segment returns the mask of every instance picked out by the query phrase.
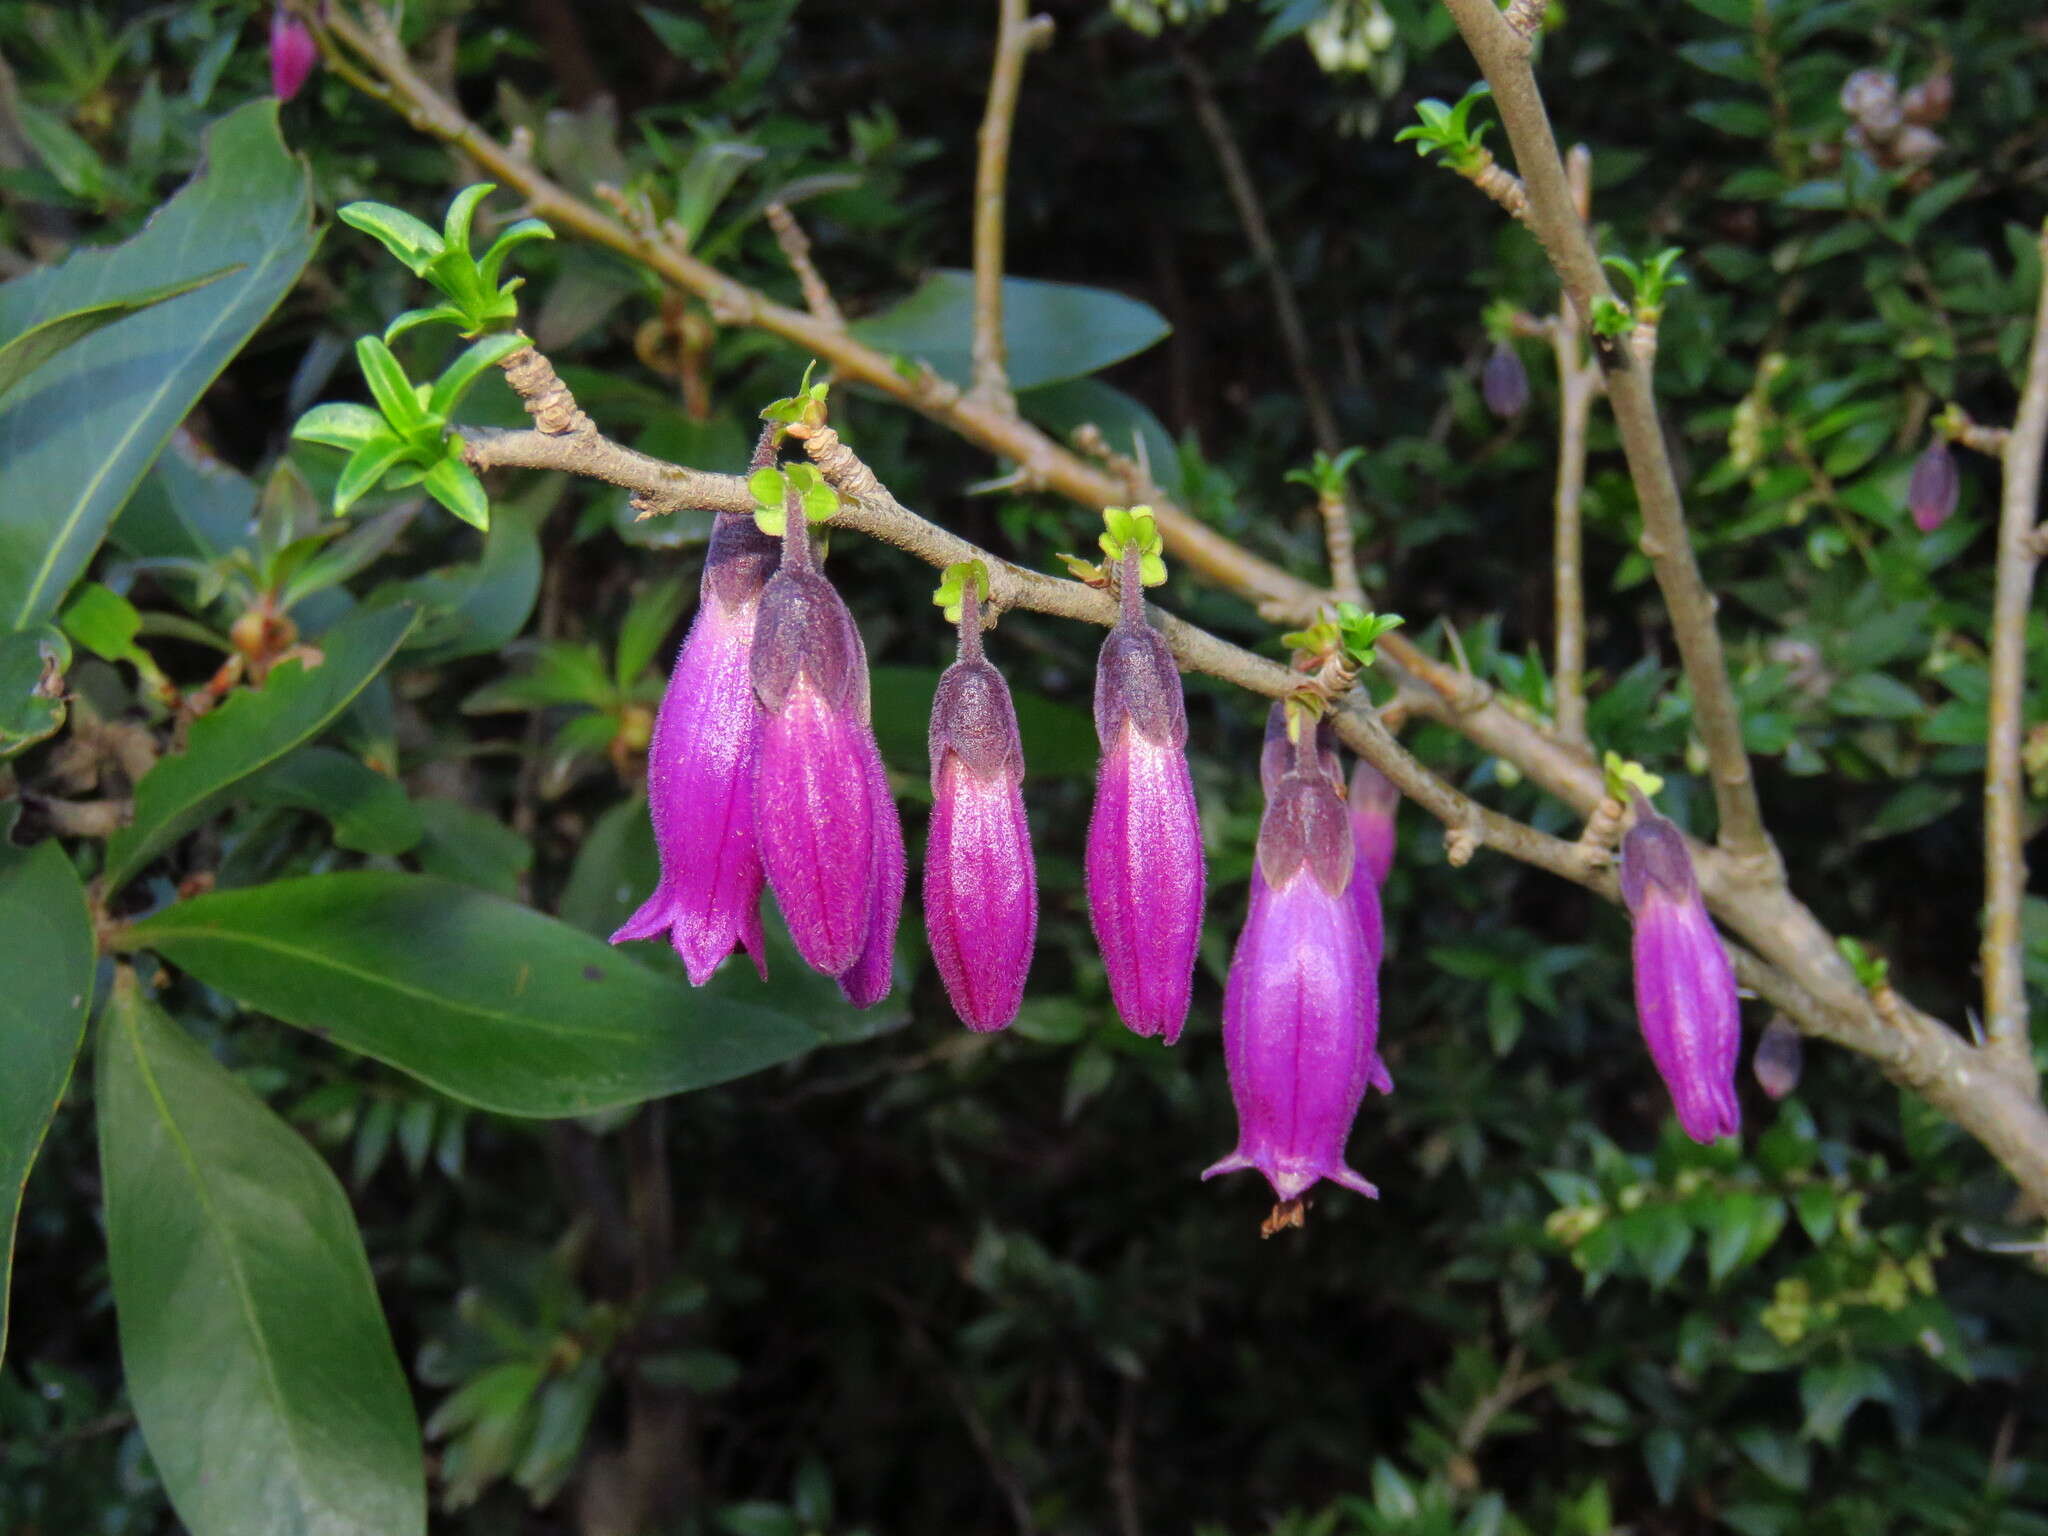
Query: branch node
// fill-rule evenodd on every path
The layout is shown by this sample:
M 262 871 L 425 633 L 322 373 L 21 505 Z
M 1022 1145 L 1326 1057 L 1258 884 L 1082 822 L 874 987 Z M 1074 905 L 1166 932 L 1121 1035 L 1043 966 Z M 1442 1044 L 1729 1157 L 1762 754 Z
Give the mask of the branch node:
M 845 320 L 827 285 L 812 260 L 810 242 L 791 210 L 781 202 L 775 200 L 765 207 L 765 216 L 785 258 L 798 280 L 808 311 L 820 322 L 838 329 L 844 329 Z
M 594 423 L 578 406 L 573 394 L 561 380 L 549 360 L 529 343 L 508 355 L 500 363 L 507 382 L 519 396 L 539 431 L 551 437 L 596 435 Z

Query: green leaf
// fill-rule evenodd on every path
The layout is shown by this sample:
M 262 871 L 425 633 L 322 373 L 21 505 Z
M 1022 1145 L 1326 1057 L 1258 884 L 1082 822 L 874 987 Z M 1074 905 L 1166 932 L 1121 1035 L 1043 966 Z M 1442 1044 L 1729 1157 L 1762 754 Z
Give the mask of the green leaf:
M 435 464 L 427 473 L 422 484 L 435 500 L 464 521 L 480 530 L 489 529 L 489 500 L 476 474 L 458 457 L 452 455 Z
M 272 1536 L 281 1531 L 318 1531 L 324 1536 L 405 1536 L 426 1531 L 422 1450 L 411 1398 L 383 1319 L 360 1235 L 339 1181 L 310 1147 L 147 999 L 132 972 L 122 969 L 102 1027 L 96 1080 L 110 1265 L 127 1387 L 152 1460 L 184 1525 L 207 1536 Z
M 505 358 L 529 345 L 527 338 L 515 332 L 486 337 L 472 344 L 448 366 L 434 384 L 428 407 L 431 413 L 445 418 L 451 416 L 474 384 Z
M 82 1036 L 93 980 L 95 945 L 83 888 L 68 858 L 53 839 L 28 852 L 0 845 L 0 974 L 8 977 L 0 1007 L 0 1173 L 0 1359 L 4 1359 L 14 1235 L 26 1178 L 67 1084 Z
M 382 416 L 392 430 L 408 438 L 431 425 L 428 412 L 421 403 L 408 377 L 388 346 L 378 336 L 370 335 L 357 339 L 355 350 L 360 369 Z
M 615 658 L 615 679 L 621 691 L 629 687 L 648 668 L 691 600 L 692 593 L 680 577 L 650 583 L 635 597 L 622 623 Z
M 14 390 L 0 422 L 0 627 L 21 628 L 52 615 L 160 448 L 214 377 L 290 288 L 313 249 L 306 172 L 277 135 L 275 102 L 265 100 L 240 109 L 213 125 L 202 153 L 203 170 L 123 246 L 77 253 L 59 267 L 29 274 L 0 288 L 0 335 L 19 335 L 37 325 L 140 290 L 165 288 L 233 265 L 234 273 L 101 330 L 44 364 Z
M 232 273 L 238 267 L 227 267 L 138 293 L 94 303 L 36 325 L 11 338 L 0 349 L 0 396 L 61 352 L 112 323 L 202 287 Z
M 398 1068 L 453 1097 L 496 1112 L 537 1117 L 572 1116 L 728 1081 L 800 1055 L 818 1043 L 818 1037 L 795 1018 L 693 991 L 641 967 L 601 941 L 527 907 L 420 875 L 362 871 L 305 877 L 184 900 L 126 931 L 131 946 L 156 950 L 198 979 L 263 1012 Z
M 1061 283 L 1006 277 L 1003 286 L 1005 348 L 1010 386 L 1016 391 L 1087 376 L 1150 347 L 1170 333 L 1170 324 L 1149 305 L 1108 290 Z M 970 381 L 973 301 L 972 273 L 948 269 L 934 272 L 913 294 L 884 312 L 853 324 L 852 332 L 869 345 L 928 363 L 938 374 L 963 387 Z
M 520 878 L 532 864 L 533 850 L 525 838 L 495 817 L 449 800 L 431 799 L 418 806 L 426 833 L 417 853 L 421 869 L 429 875 L 509 899 L 517 894 Z
M 53 625 L 38 625 L 23 631 L 0 634 L 0 761 L 57 732 L 67 716 L 65 673 L 71 663 L 71 647 L 65 635 Z
M 315 406 L 300 417 L 291 432 L 295 439 L 313 442 L 348 450 L 356 450 L 378 438 L 391 436 L 381 412 L 371 407 L 353 403 L 329 403 Z
M 314 811 L 330 822 L 336 846 L 372 855 L 394 856 L 410 850 L 422 837 L 425 826 L 419 809 L 410 801 L 402 785 L 345 752 L 316 745 L 296 750 L 246 781 L 240 792 L 256 803 L 288 805 Z
M 469 253 L 471 240 L 471 227 L 476 209 L 496 187 L 494 183 L 474 183 L 460 190 L 451 201 L 445 214 L 442 238 L 444 252 Z
M 134 642 L 141 629 L 141 616 L 132 603 L 99 582 L 88 582 L 80 587 L 59 618 L 62 630 L 72 641 L 105 660 L 112 662 L 135 659 L 141 654 Z
M 426 265 L 443 251 L 442 237 L 424 222 L 400 209 L 376 202 L 361 201 L 340 207 L 337 215 L 342 222 L 374 237 L 417 276 L 423 275 Z
M 416 612 L 406 606 L 360 611 L 321 637 L 322 663 L 310 669 L 297 659 L 276 666 L 261 689 L 240 691 L 215 710 L 193 722 L 185 752 L 161 759 L 136 787 L 134 819 L 109 841 L 104 880 L 110 893 L 126 883 L 157 853 L 198 822 L 236 782 L 272 763 L 331 723 L 390 659 L 412 626 Z
M 383 425 L 380 416 L 378 432 L 355 448 L 337 478 L 330 508 L 336 517 L 345 515 L 361 497 L 373 491 L 386 474 L 413 456 L 412 448 Z
M 498 651 L 521 632 L 537 598 L 541 579 L 541 554 L 535 528 L 539 510 L 531 505 L 510 504 L 501 507 L 484 541 L 481 560 L 422 576 L 389 589 L 396 596 L 419 603 L 425 611 L 417 632 L 410 639 L 405 658 L 408 665 L 437 665 L 456 657 Z

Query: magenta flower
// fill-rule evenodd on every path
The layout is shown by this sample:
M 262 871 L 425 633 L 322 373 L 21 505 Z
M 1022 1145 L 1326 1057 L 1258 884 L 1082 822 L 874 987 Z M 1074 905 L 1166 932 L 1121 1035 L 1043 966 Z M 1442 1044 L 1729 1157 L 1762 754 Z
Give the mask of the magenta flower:
M 667 932 L 694 985 L 702 985 L 737 944 L 748 950 L 764 980 L 766 972 L 759 903 L 764 876 L 755 838 L 751 785 L 760 718 L 750 673 L 750 657 L 763 589 L 779 558 L 775 542 L 756 530 L 750 517 L 721 515 L 714 526 L 701 581 L 699 608 L 671 676 L 651 738 L 647 790 L 662 875 L 653 894 L 612 937 L 613 944 Z
M 1094 709 L 1102 755 L 1086 850 L 1086 874 L 1092 924 L 1106 965 L 1114 1004 L 1125 1025 L 1141 1036 L 1163 1035 L 1168 1045 L 1176 1041 L 1185 1022 L 1201 925 L 1205 873 L 1200 822 L 1185 750 L 1187 727 L 1180 676 L 1164 639 L 1145 622 L 1135 554 L 1126 557 L 1120 578 L 1124 613 L 1099 652 Z
M 961 600 L 960 657 L 941 677 L 934 700 L 929 737 L 934 800 L 924 874 L 925 916 L 931 951 L 957 1015 L 974 1031 L 1004 1028 L 1018 1013 L 1035 940 L 1037 917 L 1035 871 L 1021 789 L 1024 765 L 1015 712 L 1004 678 L 981 656 L 978 597 L 970 581 Z
M 1908 486 L 1908 509 L 1916 527 L 1923 534 L 1932 533 L 1946 523 L 1958 506 L 1960 491 L 1959 467 L 1947 440 L 1936 438 L 1915 461 Z
M 280 5 L 274 8 L 270 27 L 269 54 L 273 93 L 280 102 L 289 101 L 295 97 L 311 74 L 317 60 L 317 46 L 309 29 L 303 20 Z
M 1401 794 L 1389 778 L 1363 758 L 1355 766 L 1350 783 L 1348 808 L 1356 865 L 1351 887 L 1353 902 L 1376 968 L 1384 952 L 1384 927 L 1382 889 L 1390 872 L 1395 849 L 1396 819 Z
M 1338 789 L 1312 745 L 1297 751 L 1295 766 L 1270 790 L 1252 875 L 1250 911 L 1230 968 L 1224 1010 L 1225 1060 L 1241 1125 L 1237 1148 L 1202 1176 L 1255 1168 L 1266 1176 L 1278 1201 L 1293 1201 L 1324 1178 L 1374 1198 L 1378 1190 L 1344 1162 L 1344 1146 L 1368 1085 L 1389 1093 L 1393 1084 L 1377 1054 L 1378 1005 L 1377 960 L 1370 952 L 1349 891 L 1357 876 L 1352 841 Z
M 831 584 L 815 568 L 804 514 L 792 495 L 780 567 L 763 591 L 751 658 L 751 676 L 763 718 L 753 783 L 754 820 L 764 871 L 799 952 L 808 964 L 872 1000 L 885 993 L 902 882 L 901 832 L 870 724 L 866 656 L 852 616 Z
M 1699 891 L 1683 834 L 1637 795 L 1637 819 L 1621 845 L 1621 889 L 1633 921 L 1634 980 L 1640 1026 L 1657 1067 L 1670 1092 L 1683 1130 L 1694 1140 L 1705 1144 L 1739 1130 L 1740 1114 L 1734 1084 L 1740 1046 L 1739 1011 L 1733 970 Z
M 1498 418 L 1506 420 L 1516 417 L 1527 407 L 1530 394 L 1529 379 L 1519 354 L 1510 342 L 1502 341 L 1496 345 L 1483 366 L 1481 375 L 1482 397 L 1488 409 Z

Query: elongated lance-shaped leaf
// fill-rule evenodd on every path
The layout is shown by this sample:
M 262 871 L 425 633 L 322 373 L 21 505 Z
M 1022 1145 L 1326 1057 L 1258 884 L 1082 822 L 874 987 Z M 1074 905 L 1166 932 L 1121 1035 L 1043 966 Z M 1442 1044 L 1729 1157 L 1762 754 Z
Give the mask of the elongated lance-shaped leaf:
M 387 1063 L 460 1100 L 503 1113 L 541 1117 L 570 1116 L 724 1082 L 795 1057 L 820 1043 L 817 1033 L 789 1016 L 689 989 L 639 966 L 594 937 L 514 902 L 438 879 L 361 870 L 294 879 L 182 901 L 125 931 L 125 945 L 155 950 L 184 970 L 251 1007 Z
M 270 764 L 329 725 L 393 656 L 412 625 L 417 611 L 408 606 L 361 611 L 320 637 L 321 662 L 310 668 L 299 658 L 283 662 L 272 671 L 262 688 L 241 692 L 193 723 L 186 751 L 162 758 L 136 785 L 134 820 L 109 841 L 104 881 L 110 893 L 128 881 L 157 853 L 193 826 L 240 780 Z
M 228 275 L 99 330 L 33 370 L 0 404 L 0 629 L 23 628 L 53 615 L 152 460 L 205 388 L 289 289 L 313 249 L 305 167 L 287 152 L 278 134 L 274 101 L 244 106 L 216 123 L 207 135 L 201 172 L 124 245 L 76 254 L 59 267 L 31 273 L 0 288 L 0 336 L 14 336 L 87 307 L 234 268 Z
M 132 972 L 123 967 L 101 1027 L 96 1084 L 110 1265 L 127 1387 L 153 1461 L 185 1527 L 204 1536 L 272 1536 L 286 1531 L 336 1536 L 423 1536 L 425 1496 L 419 1429 L 352 1213 L 338 1180 L 316 1153 L 147 998 Z
M 68 858 L 53 840 L 27 852 L 0 846 L 0 973 L 8 979 L 0 994 L 0 1146 L 0 1357 L 4 1357 L 14 1234 L 26 1179 L 67 1083 L 81 1038 L 92 986 L 95 945 L 83 889 Z
M 240 268 L 231 266 L 174 283 L 85 306 L 66 315 L 47 320 L 9 339 L 0 349 L 0 394 L 4 394 L 37 368 L 71 346 L 108 325 L 223 278 Z

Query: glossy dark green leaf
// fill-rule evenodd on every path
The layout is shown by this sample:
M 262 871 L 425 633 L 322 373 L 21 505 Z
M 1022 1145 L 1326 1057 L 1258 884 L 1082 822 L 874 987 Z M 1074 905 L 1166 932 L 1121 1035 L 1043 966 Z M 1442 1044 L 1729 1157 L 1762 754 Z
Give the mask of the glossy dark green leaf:
M 182 1521 L 197 1536 L 273 1536 L 286 1531 L 336 1536 L 406 1536 L 426 1530 L 421 1442 L 411 1400 L 382 1315 L 360 1235 L 341 1185 L 313 1150 L 146 998 L 134 975 L 123 969 L 101 1027 L 96 1083 L 110 1263 L 127 1387 L 153 1461 Z
M 731 1080 L 799 1055 L 818 1043 L 818 1035 L 791 1017 L 705 994 L 650 972 L 599 940 L 519 904 L 427 877 L 366 871 L 308 877 L 182 901 L 127 931 L 133 947 L 155 949 L 192 975 L 248 1005 L 399 1068 L 458 1099 L 504 1113 L 545 1117 L 574 1115 Z
M 25 1181 L 70 1075 L 82 1033 L 93 980 L 94 941 L 82 885 L 60 847 L 52 840 L 28 852 L 0 845 L 0 974 L 8 979 L 0 995 L 0 1157 L 0 1358 L 4 1358 L 14 1234 Z
M 423 607 L 420 626 L 410 638 L 406 654 L 407 665 L 435 665 L 458 657 L 497 651 L 514 638 L 524 626 L 539 594 L 542 557 L 536 532 L 539 509 L 522 504 L 502 504 L 483 543 L 482 559 L 416 578 L 387 590 Z
M 214 125 L 207 137 L 202 172 L 125 245 L 77 254 L 59 267 L 30 274 L 0 288 L 0 334 L 13 335 L 92 304 L 235 267 L 233 273 L 89 336 L 34 371 L 0 406 L 0 624 L 17 627 L 52 615 L 151 461 L 209 383 L 288 290 L 313 249 L 306 173 L 278 136 L 274 101 L 246 105 Z
M 363 853 L 389 856 L 404 853 L 418 843 L 424 831 L 424 820 L 400 783 L 341 750 L 313 745 L 296 750 L 245 781 L 240 792 L 256 803 L 292 805 L 315 812 L 330 821 L 336 846 Z
M 194 722 L 184 752 L 165 757 L 136 785 L 134 820 L 109 841 L 105 879 L 110 891 L 132 878 L 148 859 L 190 828 L 239 781 L 274 762 L 330 724 L 393 656 L 416 616 L 409 606 L 362 610 L 320 637 L 321 664 L 309 668 L 296 658 L 274 668 L 262 688 L 239 691 L 216 710 Z
M 1170 332 L 1170 324 L 1151 306 L 1109 290 L 1072 284 L 1008 277 L 1003 282 L 1004 331 L 1010 387 L 1019 391 L 1089 375 L 1153 346 Z M 909 298 L 851 327 L 855 335 L 871 346 L 929 364 L 939 375 L 963 387 L 969 382 L 973 311 L 973 276 L 965 270 L 936 270 Z
M 8 391 L 35 370 L 71 346 L 111 324 L 227 276 L 234 268 L 225 267 L 145 291 L 91 303 L 71 312 L 40 322 L 10 339 L 0 349 L 0 396 Z
M 174 437 L 139 485 L 113 525 L 110 536 L 115 545 L 137 557 L 209 560 L 248 541 L 259 492 L 250 479 L 199 449 L 189 438 Z
M 520 878 L 532 864 L 533 850 L 527 840 L 496 817 L 452 801 L 433 799 L 423 800 L 417 807 L 425 832 L 416 854 L 421 869 L 427 874 L 507 898 L 517 895 Z
M 65 635 L 54 626 L 39 624 L 18 632 L 0 634 L 0 761 L 53 734 L 63 725 L 67 712 L 64 675 L 71 661 L 71 647 Z

